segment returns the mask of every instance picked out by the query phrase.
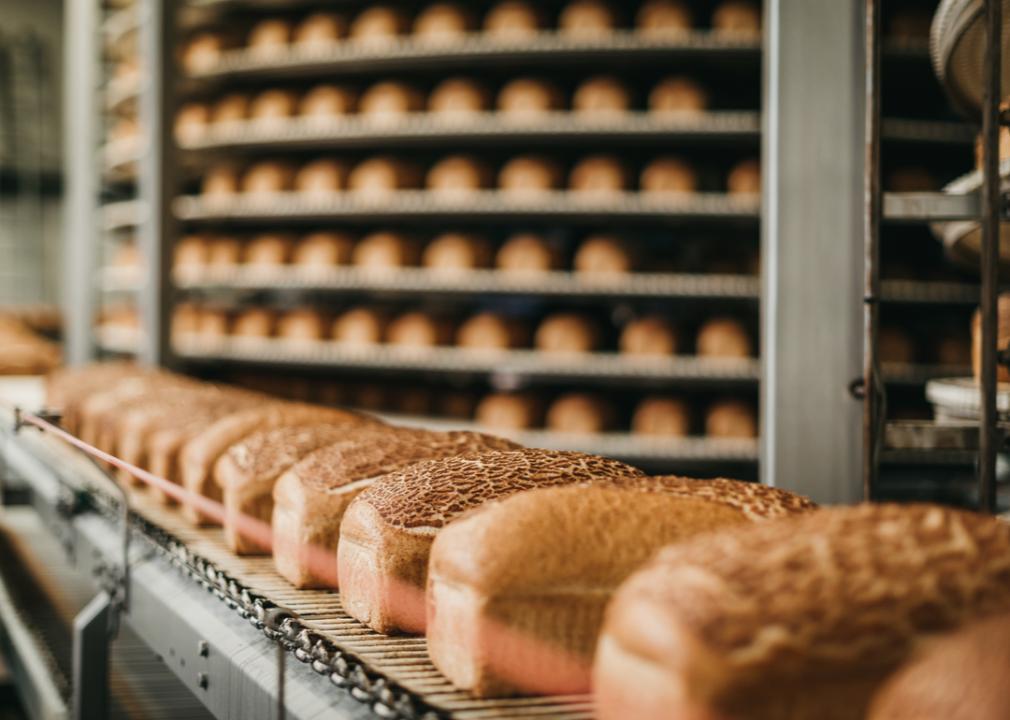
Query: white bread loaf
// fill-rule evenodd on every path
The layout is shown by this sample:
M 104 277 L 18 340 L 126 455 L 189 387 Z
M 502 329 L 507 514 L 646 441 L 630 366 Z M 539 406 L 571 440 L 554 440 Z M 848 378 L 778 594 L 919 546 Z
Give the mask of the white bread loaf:
M 46 376 L 45 387 L 46 407 L 61 410 L 61 424 L 70 433 L 79 434 L 79 416 L 81 404 L 93 394 L 109 390 L 119 383 L 140 376 L 151 374 L 151 370 L 126 361 L 92 363 L 79 367 L 65 367 L 54 370 Z
M 502 0 L 490 9 L 485 16 L 483 26 L 484 32 L 495 39 L 510 40 L 519 40 L 528 38 L 537 34 L 542 26 L 543 20 L 537 6 L 523 0 Z
M 347 509 L 341 528 L 338 555 L 338 573 L 343 605 L 349 614 L 379 632 L 423 632 L 425 627 L 424 590 L 431 544 L 439 530 L 461 514 L 488 501 L 537 487 L 599 483 L 621 483 L 642 473 L 636 469 L 616 461 L 586 454 L 540 450 L 522 450 L 425 461 L 383 478 L 361 493 Z

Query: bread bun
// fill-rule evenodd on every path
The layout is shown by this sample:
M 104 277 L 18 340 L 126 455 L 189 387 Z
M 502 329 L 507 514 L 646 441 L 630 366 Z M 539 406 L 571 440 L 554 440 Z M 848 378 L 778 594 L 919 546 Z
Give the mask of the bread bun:
M 881 362 L 900 364 L 909 364 L 915 362 L 917 354 L 915 344 L 911 336 L 903 328 L 895 326 L 880 327 L 878 334 L 878 357 Z
M 224 35 L 216 32 L 201 32 L 190 38 L 183 51 L 182 63 L 187 72 L 194 74 L 198 74 L 210 71 L 220 62 L 221 56 L 227 45 Z
M 564 433 L 591 434 L 604 432 L 612 428 L 614 419 L 613 409 L 599 397 L 584 393 L 569 393 L 559 397 L 549 407 L 546 416 L 546 426 L 548 430 Z
M 495 264 L 498 269 L 507 272 L 541 272 L 557 269 L 559 265 L 559 256 L 555 249 L 540 236 L 529 233 L 521 233 L 512 236 L 503 244 L 496 255 Z
M 276 56 L 285 53 L 292 36 L 292 27 L 289 21 L 282 18 L 267 18 L 254 25 L 247 36 L 247 47 L 252 53 L 262 56 Z
M 536 5 L 522 0 L 503 0 L 490 9 L 485 16 L 483 27 L 485 33 L 497 39 L 518 40 L 528 38 L 539 33 L 542 27 L 542 18 Z
M 413 29 L 415 37 L 431 42 L 442 42 L 455 40 L 465 36 L 474 28 L 474 19 L 471 13 L 465 8 L 455 3 L 447 2 L 437 2 L 425 8 L 415 19 Z
M 499 92 L 497 99 L 497 107 L 499 111 L 513 117 L 535 117 L 561 109 L 564 101 L 561 91 L 553 84 L 544 80 L 533 78 L 519 78 L 506 83 Z
M 761 169 L 759 161 L 755 159 L 749 159 L 740 162 L 732 168 L 727 178 L 727 189 L 730 194 L 737 195 L 759 195 L 761 191 Z
M 179 303 L 172 310 L 170 325 L 170 337 L 173 342 L 185 342 L 191 339 L 199 330 L 201 311 L 199 307 L 193 303 Z
M 420 180 L 420 173 L 416 166 L 389 156 L 376 156 L 359 163 L 351 172 L 348 179 L 348 186 L 350 190 L 365 195 L 372 195 L 379 196 L 400 190 L 417 188 Z
M 438 84 L 429 95 L 427 108 L 429 113 L 449 115 L 467 115 L 485 112 L 488 108 L 490 103 L 488 93 L 485 87 L 477 82 L 468 78 L 449 78 Z
M 573 261 L 573 268 L 576 272 L 590 274 L 624 274 L 634 270 L 634 259 L 631 251 L 627 244 L 619 238 L 607 235 L 594 235 L 585 239 L 576 252 Z
M 261 268 L 273 268 L 288 263 L 293 249 L 293 240 L 290 235 L 278 233 L 262 233 L 251 239 L 246 246 L 243 256 L 244 265 Z
M 294 179 L 294 189 L 299 192 L 320 195 L 325 195 L 345 190 L 348 172 L 349 168 L 346 162 L 330 158 L 321 158 L 303 165 L 298 171 Z
M 451 338 L 451 326 L 441 318 L 436 318 L 427 313 L 416 311 L 403 314 L 392 320 L 387 329 L 387 342 L 392 345 L 408 347 L 430 347 L 448 344 Z
M 273 121 L 284 120 L 294 115 L 296 110 L 298 99 L 295 93 L 289 90 L 276 88 L 266 90 L 256 95 L 253 99 L 249 109 L 249 118 L 262 124 Z
M 207 263 L 210 267 L 223 269 L 233 267 L 239 264 L 242 254 L 242 245 L 238 239 L 232 236 L 215 236 L 208 243 Z
M 313 268 L 323 270 L 327 268 L 350 264 L 354 240 L 349 234 L 337 231 L 317 231 L 305 236 L 295 245 L 292 255 L 292 264 L 309 269 Z
M 314 341 L 324 339 L 327 327 L 327 323 L 323 315 L 317 310 L 305 308 L 289 311 L 281 315 L 277 322 L 277 335 L 281 338 L 293 341 Z
M 189 102 L 182 105 L 176 115 L 174 126 L 174 134 L 177 141 L 181 144 L 186 144 L 198 142 L 205 136 L 209 126 L 211 115 L 210 107 L 203 103 Z
M 696 355 L 707 357 L 729 357 L 744 358 L 753 356 L 753 349 L 749 334 L 740 322 L 731 318 L 717 317 L 709 320 L 702 324 L 698 331 L 696 341 Z
M 230 334 L 234 337 L 257 338 L 267 338 L 273 335 L 276 321 L 276 317 L 273 311 L 263 308 L 248 308 L 238 313 L 233 321 Z
M 697 188 L 697 177 L 693 168 L 678 158 L 666 156 L 657 158 L 651 162 L 643 169 L 640 179 L 641 191 L 646 193 L 668 195 L 680 195 L 696 192 Z
M 613 8 L 601 0 L 570 0 L 561 11 L 558 22 L 558 29 L 561 34 L 581 38 L 605 37 L 614 31 L 617 21 Z
M 459 347 L 472 349 L 487 350 L 500 350 L 521 347 L 528 343 L 528 337 L 525 327 L 514 318 L 508 318 L 492 312 L 483 312 L 468 318 L 458 329 L 456 335 L 456 343 Z
M 630 322 L 623 328 L 619 340 L 619 351 L 624 354 L 643 356 L 667 356 L 676 355 L 678 348 L 678 341 L 676 329 L 664 318 L 652 315 L 638 318 Z
M 643 399 L 637 406 L 632 417 L 631 429 L 634 434 L 652 436 L 683 437 L 690 434 L 690 409 L 682 399 L 656 396 Z
M 629 179 L 627 170 L 617 157 L 608 155 L 594 155 L 582 159 L 575 164 L 569 174 L 569 187 L 572 191 L 607 195 L 624 192 L 628 187 Z
M 203 308 L 200 312 L 197 327 L 197 332 L 201 340 L 219 340 L 230 334 L 231 317 L 227 311 L 219 309 Z
M 239 171 L 235 165 L 226 162 L 216 164 L 210 167 L 202 178 L 201 191 L 203 196 L 212 198 L 235 195 L 239 190 Z
M 502 191 L 515 195 L 536 195 L 558 189 L 561 181 L 561 168 L 551 159 L 533 155 L 521 155 L 510 160 L 499 170 L 498 185 Z
M 742 38 L 760 38 L 762 26 L 761 19 L 761 10 L 759 5 L 749 0 L 724 0 L 715 9 L 712 16 L 712 24 L 713 32 L 724 35 Z
M 661 115 L 687 113 L 697 113 L 705 111 L 709 104 L 708 94 L 699 84 L 690 78 L 673 76 L 662 79 L 650 92 L 648 103 L 650 112 Z
M 359 307 L 344 312 L 334 321 L 332 329 L 332 336 L 334 340 L 351 346 L 374 345 L 381 343 L 384 337 L 387 320 L 384 314 L 373 308 Z
M 584 81 L 577 87 L 572 100 L 572 107 L 575 112 L 588 115 L 623 113 L 629 111 L 632 103 L 630 92 L 625 84 L 613 76 L 595 76 Z
M 541 322 L 535 333 L 534 344 L 539 351 L 551 353 L 581 353 L 590 352 L 596 349 L 600 340 L 600 333 L 594 322 L 586 316 L 569 312 L 559 312 L 548 316 Z
M 295 171 L 292 165 L 282 161 L 270 160 L 264 160 L 254 164 L 245 171 L 242 178 L 241 189 L 243 193 L 252 194 L 269 194 L 287 191 L 291 189 Z
M 249 97 L 241 93 L 229 93 L 216 101 L 211 110 L 211 123 L 215 125 L 224 124 L 245 120 L 249 114 Z
M 314 12 L 303 19 L 296 27 L 292 36 L 292 43 L 300 48 L 315 47 L 326 47 L 331 45 L 342 38 L 347 32 L 346 21 L 344 17 L 335 13 L 327 12 Z
M 481 161 L 473 156 L 461 155 L 451 155 L 441 160 L 431 167 L 426 178 L 426 185 L 429 190 L 445 195 L 454 195 L 465 194 L 484 189 L 490 185 L 491 177 L 491 170 Z
M 705 432 L 707 436 L 721 438 L 752 438 L 757 437 L 757 422 L 753 406 L 746 402 L 736 399 L 725 399 L 714 402 L 708 407 L 705 417 Z
M 690 7 L 681 0 L 646 0 L 640 7 L 636 15 L 636 29 L 642 35 L 653 38 L 676 37 L 690 30 L 693 24 L 693 19 Z
M 495 430 L 522 430 L 538 426 L 540 422 L 541 414 L 540 404 L 536 398 L 530 395 L 522 393 L 493 393 L 483 398 L 478 404 L 475 410 L 475 422 L 482 427 Z
M 468 270 L 487 267 L 491 264 L 492 248 L 485 238 L 469 234 L 456 232 L 446 232 L 436 237 L 425 248 L 422 257 L 422 265 L 433 270 L 446 271 Z
M 321 119 L 340 117 L 352 113 L 355 109 L 357 97 L 355 92 L 347 87 L 328 84 L 320 84 L 308 91 L 301 99 L 298 109 L 298 114 L 303 117 Z
M 176 241 L 173 254 L 173 269 L 177 271 L 182 269 L 189 270 L 200 270 L 209 264 L 209 242 L 206 236 L 198 234 L 192 234 L 181 237 Z
M 359 107 L 360 114 L 374 120 L 386 120 L 399 118 L 405 114 L 417 112 L 423 108 L 424 102 L 423 95 L 415 88 L 402 82 L 384 81 L 373 85 L 361 96 Z
M 357 266 L 372 269 L 386 269 L 417 265 L 419 254 L 418 246 L 415 240 L 400 233 L 380 231 L 369 234 L 361 239 L 352 251 L 352 263 Z
M 408 19 L 402 11 L 394 7 L 383 5 L 372 5 L 361 11 L 354 19 L 350 27 L 350 38 L 359 42 L 374 43 L 387 43 L 406 33 L 408 26 Z

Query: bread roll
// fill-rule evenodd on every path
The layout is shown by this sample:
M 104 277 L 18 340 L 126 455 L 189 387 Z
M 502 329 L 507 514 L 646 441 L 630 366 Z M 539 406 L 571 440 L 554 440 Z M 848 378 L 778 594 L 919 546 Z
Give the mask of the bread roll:
M 713 32 L 723 35 L 737 37 L 742 39 L 761 38 L 761 10 L 759 5 L 749 0 L 724 0 L 715 9 L 712 16 L 712 24 Z
M 367 235 L 353 248 L 352 261 L 354 265 L 372 269 L 388 269 L 416 265 L 418 260 L 418 247 L 416 242 L 411 238 L 399 233 L 381 231 Z
M 326 120 L 347 115 L 354 111 L 357 99 L 356 93 L 352 89 L 342 86 L 327 84 L 321 84 L 312 88 L 301 98 L 298 109 L 298 114 L 303 117 L 319 120 Z
M 621 483 L 640 474 L 636 469 L 615 461 L 590 455 L 538 450 L 524 450 L 424 461 L 381 478 L 359 495 L 346 510 L 341 527 L 338 551 L 338 575 L 343 607 L 352 616 L 379 632 L 423 632 L 425 627 L 424 591 L 430 546 L 439 530 L 458 516 L 489 501 L 503 498 L 525 489 L 581 483 Z
M 600 340 L 599 330 L 590 318 L 576 313 L 560 312 L 546 317 L 537 328 L 534 340 L 535 348 L 541 351 L 552 353 L 577 353 L 590 352 L 596 349 Z
M 334 13 L 321 11 L 312 13 L 299 22 L 292 34 L 292 43 L 301 49 L 316 48 L 326 48 L 342 38 L 347 30 L 345 17 Z
M 286 51 L 292 35 L 292 27 L 290 22 L 282 18 L 267 18 L 260 21 L 253 26 L 248 34 L 246 44 L 251 53 L 264 57 L 275 57 L 282 54 Z
M 177 142 L 183 145 L 199 142 L 205 137 L 211 120 L 211 109 L 207 104 L 195 102 L 187 102 L 182 105 L 175 116 L 174 133 Z
M 305 236 L 295 245 L 291 260 L 292 264 L 307 269 L 325 270 L 327 268 L 350 264 L 354 242 L 352 237 L 347 233 L 336 231 L 317 231 Z
M 613 428 L 614 422 L 613 408 L 600 398 L 594 395 L 585 393 L 567 393 L 557 398 L 549 407 L 546 414 L 546 429 L 556 432 L 578 434 L 592 434 L 604 432 Z
M 513 117 L 521 117 L 528 118 L 542 116 L 543 114 L 560 110 L 563 104 L 563 95 L 557 87 L 547 81 L 533 78 L 520 78 L 508 82 L 499 92 L 497 99 L 497 107 L 499 111 Z
M 232 324 L 231 333 L 232 337 L 259 338 L 271 337 L 274 333 L 276 318 L 274 311 L 264 308 L 247 308 L 237 314 Z
M 277 324 L 277 337 L 294 342 L 318 341 L 324 339 L 329 324 L 321 312 L 314 309 L 304 308 L 285 312 L 279 318 Z
M 173 343 L 191 341 L 193 336 L 198 333 L 201 311 L 198 305 L 191 303 L 180 303 L 173 307 L 170 324 L 170 336 Z
M 229 44 L 223 34 L 215 32 L 201 32 L 190 38 L 183 51 L 182 58 L 182 65 L 188 73 L 199 74 L 211 71 L 220 62 L 222 54 Z
M 525 327 L 514 318 L 508 318 L 492 312 L 482 312 L 471 317 L 461 324 L 456 333 L 456 343 L 459 347 L 482 350 L 500 350 L 521 347 L 528 343 L 528 334 Z
M 220 269 L 230 268 L 239 264 L 242 255 L 243 247 L 239 240 L 232 236 L 215 236 L 208 241 L 207 262 L 209 267 Z
M 357 41 L 367 43 L 388 43 L 394 41 L 397 37 L 406 33 L 408 26 L 408 20 L 406 16 L 400 9 L 385 5 L 370 5 L 361 11 L 354 19 L 350 27 L 350 38 Z
M 903 328 L 895 326 L 886 326 L 879 329 L 877 350 L 880 361 L 885 363 L 908 364 L 915 362 L 917 353 L 914 341 L 908 333 Z
M 201 191 L 204 197 L 213 198 L 231 197 L 239 191 L 239 171 L 235 165 L 228 163 L 219 163 L 210 167 L 202 178 Z
M 636 16 L 636 28 L 639 33 L 647 37 L 659 39 L 679 36 L 691 29 L 693 24 L 693 19 L 690 7 L 681 0 L 646 0 L 640 7 Z
M 661 115 L 669 114 L 698 113 L 705 111 L 709 104 L 708 94 L 699 84 L 688 78 L 675 76 L 662 79 L 650 92 L 648 103 L 650 112 Z
M 424 97 L 417 89 L 405 83 L 392 81 L 384 81 L 373 85 L 361 96 L 359 104 L 359 113 L 374 120 L 389 120 L 398 119 L 409 113 L 419 112 L 424 107 Z
M 760 720 L 787 718 L 864 719 L 872 694 L 922 641 L 972 620 L 1010 610 L 1010 587 L 1006 582 L 1006 559 L 1010 544 L 1010 527 L 991 517 L 926 505 L 865 504 L 852 507 L 837 507 L 715 533 L 668 547 L 620 587 L 608 608 L 592 675 L 597 718 L 744 717 Z
M 1001 351 L 1010 347 L 1010 293 L 1002 293 L 998 296 L 997 307 L 997 350 Z M 978 383 L 981 376 L 982 339 L 981 334 L 981 314 L 977 308 L 972 317 L 971 328 L 971 360 L 973 376 Z M 878 354 L 883 362 L 900 355 L 898 351 L 900 330 L 886 327 L 880 329 L 878 340 Z M 997 364 L 997 382 L 1010 382 L 1010 369 L 1003 365 Z M 915 354 L 911 347 L 901 354 L 905 359 L 899 359 L 898 362 L 911 362 Z M 911 339 L 904 335 L 904 339 L 911 346 Z
M 734 166 L 727 177 L 727 189 L 730 194 L 737 195 L 759 195 L 761 191 L 761 170 L 759 161 L 755 159 L 743 160 Z
M 319 158 L 304 165 L 299 169 L 294 179 L 294 189 L 299 192 L 320 196 L 324 196 L 344 190 L 346 186 L 349 169 L 347 162 L 331 158 Z
M 434 88 L 429 96 L 427 107 L 428 112 L 433 114 L 466 116 L 483 112 L 487 110 L 490 104 L 489 96 L 486 88 L 477 82 L 468 78 L 449 78 L 441 82 Z
M 613 8 L 601 0 L 570 0 L 561 11 L 558 22 L 558 30 L 563 35 L 582 38 L 594 38 L 605 37 L 613 32 L 618 22 Z
M 436 237 L 424 249 L 421 262 L 424 267 L 440 271 L 461 271 L 489 267 L 492 256 L 492 248 L 485 238 L 467 233 L 447 232 Z
M 619 275 L 634 271 L 635 262 L 632 250 L 621 238 L 608 235 L 592 235 L 584 240 L 576 252 L 573 261 L 573 269 L 579 273 L 598 275 Z
M 213 308 L 203 308 L 200 313 L 197 326 L 197 334 L 201 341 L 210 341 L 215 342 L 220 340 L 230 334 L 231 318 L 229 311 Z
M 289 262 L 293 248 L 294 240 L 290 235 L 279 233 L 261 233 L 250 240 L 246 246 L 243 256 L 243 263 L 248 266 L 259 268 L 274 268 Z
M 659 316 L 651 315 L 638 318 L 628 323 L 621 332 L 619 343 L 619 351 L 625 354 L 643 356 L 665 356 L 676 355 L 678 348 L 678 343 L 676 330 L 667 320 Z
M 531 395 L 520 393 L 493 393 L 484 397 L 478 404 L 474 412 L 474 419 L 479 426 L 500 431 L 509 431 L 522 430 L 539 426 L 542 412 L 539 401 Z
M 173 259 L 173 270 L 178 271 L 196 271 L 201 270 L 209 264 L 209 241 L 205 235 L 191 234 L 181 237 L 175 244 Z
M 333 323 L 332 336 L 335 341 L 351 346 L 369 346 L 381 343 L 385 334 L 386 316 L 374 308 L 360 307 L 343 312 Z
M 243 193 L 258 195 L 259 194 L 271 194 L 291 190 L 295 169 L 291 165 L 285 162 L 272 160 L 266 160 L 255 163 L 246 170 L 242 177 L 241 189 Z
M 509 450 L 518 448 L 513 443 L 490 436 L 467 432 L 444 433 L 402 428 L 383 428 L 379 431 L 365 427 L 351 429 L 337 442 L 312 452 L 280 477 L 273 490 L 274 508 L 273 514 L 274 558 L 276 570 L 297 588 L 336 588 L 337 580 L 333 559 L 337 553 L 340 523 L 349 504 L 359 493 L 384 475 L 403 469 L 418 461 L 470 454 L 490 450 Z
M 650 436 L 681 437 L 687 436 L 690 432 L 691 426 L 691 413 L 687 403 L 678 398 L 654 396 L 643 399 L 637 406 L 632 416 L 631 429 L 634 434 Z
M 723 480 L 717 492 L 705 480 L 642 477 L 635 485 L 541 488 L 515 494 L 500 501 L 488 503 L 440 531 L 431 549 L 427 599 L 427 629 L 429 652 L 433 663 L 458 687 L 480 697 L 532 694 L 564 695 L 589 692 L 592 659 L 607 603 L 620 584 L 662 547 L 711 531 L 751 523 L 741 506 L 759 514 L 767 504 L 781 510 L 780 491 L 751 484 Z M 531 562 L 528 540 L 536 543 L 536 562 Z
M 581 160 L 574 165 L 569 176 L 569 187 L 572 191 L 608 195 L 624 192 L 629 183 L 627 170 L 617 157 L 609 155 L 592 155 Z
M 211 110 L 211 123 L 215 125 L 224 125 L 246 119 L 249 114 L 249 97 L 242 93 L 229 93 L 215 102 Z
M 501 169 L 498 176 L 498 185 L 501 190 L 517 197 L 533 197 L 557 189 L 561 181 L 561 169 L 552 159 L 531 155 L 523 155 L 510 159 Z
M 260 92 L 253 98 L 249 111 L 249 117 L 261 125 L 265 125 L 289 118 L 295 114 L 298 101 L 296 94 L 290 90 L 273 88 Z
M 572 107 L 575 112 L 586 115 L 609 114 L 615 114 L 627 112 L 630 108 L 632 102 L 630 92 L 624 83 L 612 76 L 596 76 L 586 80 L 577 87 L 572 100 Z
M 553 270 L 559 267 L 560 261 L 559 255 L 553 246 L 541 237 L 531 233 L 521 233 L 512 236 L 504 243 L 497 253 L 495 263 L 498 269 L 507 272 L 540 272 Z
M 451 338 L 452 327 L 441 318 L 436 318 L 424 312 L 412 311 L 401 315 L 392 320 L 387 329 L 387 342 L 392 345 L 415 348 L 436 346 L 448 344 Z
M 420 173 L 415 166 L 388 156 L 377 156 L 366 160 L 355 166 L 348 179 L 348 186 L 351 190 L 366 196 L 383 196 L 394 191 L 415 188 L 420 184 Z
M 749 334 L 740 322 L 732 318 L 718 317 L 707 321 L 699 328 L 696 340 L 696 352 L 698 356 L 713 357 L 730 357 L 745 358 L 753 355 L 753 348 Z
M 543 21 L 536 5 L 530 3 L 523 0 L 502 0 L 490 9 L 485 16 L 483 26 L 484 32 L 493 38 L 500 40 L 520 40 L 527 39 L 539 33 L 542 27 Z
M 474 26 L 474 18 L 467 8 L 451 2 L 436 2 L 420 12 L 415 19 L 413 27 L 414 37 L 430 42 L 443 42 L 457 40 L 467 35 Z
M 999 720 L 1010 715 L 1010 615 L 1001 614 L 994 617 L 973 623 L 958 631 L 941 635 L 926 641 L 898 671 L 892 675 L 874 696 L 866 717 L 870 720 Z
M 697 177 L 693 168 L 681 159 L 667 156 L 658 158 L 649 163 L 642 171 L 640 179 L 641 191 L 645 193 L 677 196 L 697 191 Z
M 752 405 L 747 402 L 735 399 L 724 399 L 711 404 L 706 412 L 705 421 L 705 431 L 707 436 L 721 438 L 752 438 L 757 437 L 757 422 L 755 412 Z
M 426 181 L 426 186 L 429 190 L 444 196 L 464 196 L 468 194 L 489 187 L 492 175 L 490 168 L 475 156 L 456 154 L 444 158 L 431 167 L 427 174 Z

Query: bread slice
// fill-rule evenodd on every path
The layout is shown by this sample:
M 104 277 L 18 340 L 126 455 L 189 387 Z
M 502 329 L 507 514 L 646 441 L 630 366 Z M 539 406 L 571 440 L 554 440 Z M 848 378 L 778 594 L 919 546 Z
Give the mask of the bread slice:
M 520 448 L 515 443 L 495 437 L 471 432 L 440 432 L 403 428 L 363 428 L 347 431 L 340 441 L 312 453 L 284 474 L 275 485 L 273 518 L 274 558 L 278 572 L 299 588 L 337 587 L 334 563 L 341 521 L 346 508 L 355 497 L 379 477 L 425 459 L 444 458 L 492 450 L 512 450 Z
M 925 505 L 867 505 L 823 509 L 795 517 L 718 532 L 663 549 L 655 559 L 621 586 L 608 609 L 592 673 L 597 715 L 601 720 L 621 718 L 715 717 L 784 720 L 814 718 L 845 720 L 864 718 L 872 693 L 921 641 L 975 619 L 1010 610 L 1010 526 L 989 516 Z
M 419 462 L 404 470 L 383 477 L 359 495 L 347 509 L 341 527 L 338 551 L 338 577 L 344 609 L 352 616 L 381 633 L 400 631 L 420 634 L 425 628 L 424 592 L 430 547 L 438 531 L 458 516 L 486 502 L 538 487 L 600 483 L 628 483 L 642 472 L 618 461 L 581 453 L 538 450 L 518 450 Z
M 232 446 L 253 433 L 270 428 L 340 422 L 350 425 L 380 422 L 369 417 L 346 411 L 299 403 L 275 402 L 265 404 L 228 415 L 214 423 L 199 435 L 186 442 L 179 454 L 183 487 L 189 491 L 219 502 L 222 498 L 220 488 L 213 478 L 213 469 L 219 458 Z M 213 524 L 215 520 L 191 506 L 183 506 L 183 515 L 196 524 Z
M 338 423 L 280 427 L 256 432 L 232 446 L 215 464 L 214 478 L 223 493 L 225 542 L 231 550 L 242 555 L 269 554 L 272 549 L 271 544 L 243 529 L 242 517 L 252 517 L 269 525 L 273 509 L 273 487 L 280 475 L 311 452 L 341 439 L 355 424 L 346 422 Z
M 561 694 L 589 692 L 591 662 L 605 606 L 619 584 L 661 547 L 715 529 L 815 507 L 808 500 L 764 486 L 729 480 L 709 481 L 672 477 L 645 478 L 623 487 L 549 488 L 526 491 L 486 505 L 441 530 L 432 546 L 427 589 L 427 630 L 430 659 L 455 685 L 482 698 L 520 693 Z

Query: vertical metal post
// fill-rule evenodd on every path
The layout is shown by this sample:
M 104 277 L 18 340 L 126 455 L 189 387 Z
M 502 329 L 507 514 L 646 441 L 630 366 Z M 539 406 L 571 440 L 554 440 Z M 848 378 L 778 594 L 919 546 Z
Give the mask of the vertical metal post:
M 996 508 L 996 455 L 1001 443 L 996 429 L 997 339 L 997 312 L 998 258 L 1000 227 L 1000 191 L 998 138 L 1001 76 L 1002 0 L 986 0 L 986 40 L 983 85 L 983 166 L 984 174 L 982 203 L 981 297 L 980 301 L 982 333 L 980 390 L 981 394 L 980 445 L 978 474 L 979 486 L 979 505 L 982 510 L 993 513 Z
M 73 713 L 74 720 L 106 720 L 109 716 L 109 632 L 112 603 L 109 595 L 102 590 L 75 618 L 73 632 L 73 657 L 72 661 Z
M 763 138 L 762 289 L 761 479 L 765 483 L 801 492 L 822 503 L 851 502 L 860 498 L 861 407 L 849 394 L 849 383 L 862 376 L 862 337 L 862 224 L 864 159 L 861 153 L 839 152 L 840 147 L 861 147 L 864 140 L 864 77 L 861 56 L 865 19 L 862 0 L 766 0 L 765 7 L 764 128 Z
M 865 0 L 865 111 L 864 224 L 863 373 L 863 500 L 871 500 L 874 495 L 879 467 L 879 446 L 882 435 L 884 390 L 877 357 L 877 345 L 880 299 L 880 226 L 882 198 L 880 160 L 881 91 L 880 87 L 881 65 L 880 51 L 881 37 L 881 0 Z
M 64 4 L 64 36 L 63 111 L 65 197 L 63 219 L 63 294 L 62 301 L 66 323 L 65 359 L 70 364 L 80 364 L 93 359 L 95 351 L 92 339 L 92 325 L 94 318 L 94 294 L 92 285 L 96 261 L 98 192 L 95 156 L 99 114 L 96 100 L 101 96 L 98 81 L 98 24 L 99 2 L 95 0 L 79 0 Z

